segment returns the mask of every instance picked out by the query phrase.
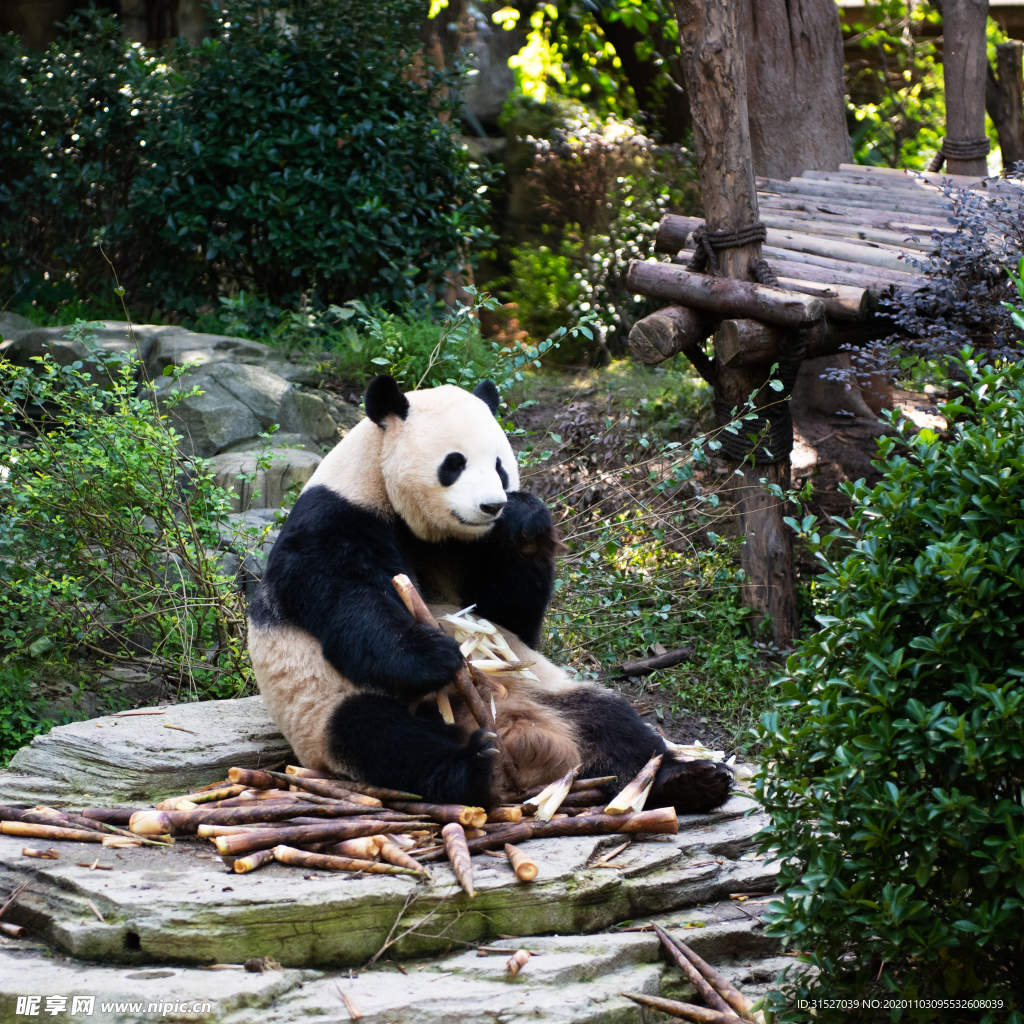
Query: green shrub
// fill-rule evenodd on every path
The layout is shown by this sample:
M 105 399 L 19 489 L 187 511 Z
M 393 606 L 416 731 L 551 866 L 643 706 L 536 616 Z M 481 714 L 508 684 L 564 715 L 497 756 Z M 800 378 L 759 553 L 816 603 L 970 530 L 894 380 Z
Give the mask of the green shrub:
M 795 998 L 898 994 L 911 999 L 993 997 L 1004 1000 L 998 1013 L 979 1009 L 955 1019 L 1024 1021 L 1024 954 L 1024 456 L 1024 364 L 978 365 L 965 350 L 959 361 L 962 397 L 945 405 L 951 439 L 893 421 L 894 433 L 878 442 L 884 480 L 870 491 L 861 483 L 844 486 L 855 507 L 851 517 L 828 536 L 807 538 L 829 567 L 817 584 L 831 606 L 819 632 L 801 644 L 779 683 L 780 711 L 764 716 L 759 734 L 770 769 L 759 779 L 760 793 L 772 821 L 764 840 L 779 852 L 783 897 L 771 917 L 769 932 L 787 939 L 821 975 L 803 974 L 787 991 L 789 1007 Z M 926 1020 L 941 1016 L 928 1009 L 910 1009 L 903 1019 Z M 818 1012 L 817 1020 L 849 1020 L 850 1012 Z M 827 562 L 827 551 L 850 544 L 842 560 Z M 784 1021 L 807 1020 L 805 1011 L 782 1011 Z M 813 531 L 812 519 L 793 527 Z
M 213 5 L 217 31 L 198 48 L 182 43 L 159 59 L 123 39 L 119 23 L 90 9 L 69 20 L 66 34 L 44 53 L 24 53 L 13 34 L 0 38 L 0 291 L 23 302 L 37 291 L 55 300 L 112 291 L 109 256 L 131 301 L 187 312 L 219 294 L 245 287 L 278 304 L 316 293 L 325 304 L 362 296 L 373 303 L 429 305 L 448 284 L 446 275 L 469 261 L 482 224 L 485 188 L 444 117 L 459 75 L 423 72 L 416 28 L 427 15 L 427 0 L 391 0 L 369 5 L 350 0 L 223 0 Z
M 124 271 L 123 278 L 131 286 L 136 280 L 133 270 L 141 255 L 129 208 L 157 98 L 166 85 L 166 75 L 157 58 L 123 38 L 119 22 L 94 11 L 69 19 L 65 36 L 44 52 L 22 51 L 16 36 L 0 34 L 0 291 L 8 295 L 43 289 L 61 297 L 109 290 L 111 276 L 104 252 Z
M 5 768 L 17 750 L 31 742 L 34 736 L 51 728 L 57 723 L 41 716 L 38 702 L 33 695 L 31 674 L 23 665 L 0 666 L 0 768 Z
M 114 664 L 138 663 L 176 683 L 182 696 L 223 697 L 237 695 L 247 687 L 250 674 L 245 654 L 245 602 L 220 548 L 230 506 L 227 496 L 214 485 L 209 464 L 183 459 L 176 446 L 178 439 L 136 380 L 137 363 L 95 351 L 94 362 L 60 367 L 47 355 L 32 371 L 0 359 L 0 652 L 9 663 L 30 659 L 76 664 L 83 676 Z M 88 325 L 80 324 L 70 333 L 89 346 Z
M 147 151 L 153 162 L 137 197 L 137 208 L 161 239 L 154 247 L 151 284 L 162 305 L 180 305 L 193 295 L 215 296 L 222 284 L 238 282 L 275 302 L 308 290 L 333 303 L 372 295 L 389 304 L 418 299 L 466 260 L 482 208 L 478 182 L 450 126 L 437 118 L 451 106 L 443 97 L 455 81 L 451 75 L 416 74 L 417 28 L 428 10 L 424 0 L 390 0 L 378 5 L 346 0 L 222 0 L 214 5 L 217 34 L 196 50 L 180 48 L 175 58 L 180 77 L 161 114 L 160 130 Z

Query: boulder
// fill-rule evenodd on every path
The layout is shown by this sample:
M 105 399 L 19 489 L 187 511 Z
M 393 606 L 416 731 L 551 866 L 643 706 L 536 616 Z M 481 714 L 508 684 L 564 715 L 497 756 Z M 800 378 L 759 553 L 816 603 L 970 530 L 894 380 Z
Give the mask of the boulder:
M 309 436 L 303 433 L 295 433 L 283 431 L 276 431 L 271 436 L 271 442 L 274 448 L 285 449 L 297 449 L 319 453 L 321 446 Z M 247 438 L 227 446 L 222 450 L 221 454 L 239 452 L 259 452 L 267 448 L 268 441 L 258 436 L 253 438 Z
M 180 367 L 190 365 L 205 366 L 212 363 L 231 362 L 252 364 L 271 363 L 287 365 L 284 353 L 267 345 L 243 339 L 225 336 L 198 333 L 179 330 L 178 335 L 161 337 L 152 347 L 146 358 L 146 371 L 152 379 L 162 376 L 166 368 L 172 366 Z
M 56 727 L 16 753 L 7 772 L 0 772 L 0 804 L 14 802 L 80 804 L 86 793 L 99 805 L 138 802 L 148 803 L 226 778 L 227 768 L 272 765 L 292 756 L 289 745 L 266 712 L 262 696 L 166 706 L 162 714 L 122 717 L 110 716 Z M 35 780 L 46 781 L 38 789 Z M 173 730 L 164 728 L 169 724 L 179 727 Z
M 122 321 L 97 321 L 91 332 L 98 347 L 109 353 L 125 355 L 130 352 L 145 363 L 158 340 L 178 337 L 189 334 L 180 327 L 155 325 L 131 325 Z M 31 358 L 51 352 L 60 364 L 65 366 L 76 359 L 87 360 L 90 354 L 84 346 L 66 340 L 68 326 L 26 329 L 19 334 L 5 351 L 7 358 L 18 365 L 31 366 Z
M 322 398 L 314 394 L 299 391 L 295 393 L 303 431 L 318 442 L 334 441 L 337 436 L 338 425 L 328 409 L 327 405 Z
M 275 509 L 281 506 L 289 489 L 297 485 L 299 489 L 308 481 L 322 460 L 320 455 L 299 449 L 274 447 L 265 453 L 271 461 L 268 468 L 257 468 L 262 452 L 236 452 L 219 454 L 212 459 L 216 472 L 215 480 L 217 485 L 234 494 L 234 509 L 236 513 L 253 509 Z
M 35 324 L 27 318 L 14 313 L 6 312 L 0 312 L 0 337 L 5 341 L 10 340 L 13 335 L 23 331 L 35 329 Z
M 301 414 L 297 392 L 288 382 L 270 370 L 260 366 L 231 362 L 223 362 L 205 368 L 204 375 L 211 378 L 248 408 L 256 418 L 263 430 L 277 423 L 282 431 L 302 433 L 311 433 L 305 429 L 304 418 Z
M 177 381 L 162 377 L 158 382 L 158 400 L 176 392 L 188 392 L 198 386 L 200 393 L 186 397 L 166 410 L 172 428 L 184 437 L 180 445 L 182 451 L 199 458 L 210 458 L 228 446 L 244 439 L 254 438 L 261 431 L 261 424 L 246 405 L 207 374 L 191 374 Z

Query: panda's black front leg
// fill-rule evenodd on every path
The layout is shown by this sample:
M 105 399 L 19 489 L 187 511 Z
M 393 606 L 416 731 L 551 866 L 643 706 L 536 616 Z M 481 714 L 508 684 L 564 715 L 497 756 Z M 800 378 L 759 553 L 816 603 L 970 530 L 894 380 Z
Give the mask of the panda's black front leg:
M 511 630 L 529 646 L 538 646 L 543 618 L 552 595 L 556 557 L 564 548 L 559 540 L 550 512 L 542 501 L 530 494 L 520 491 L 507 493 L 507 502 L 491 532 L 473 546 L 477 554 L 464 595 L 468 603 L 475 602 L 477 613 Z
M 334 710 L 328 727 L 329 749 L 332 767 L 366 783 L 418 794 L 427 802 L 490 805 L 492 770 L 497 752 L 494 733 L 478 729 L 464 746 L 456 728 L 445 725 L 442 721 L 415 716 L 397 700 L 377 693 L 363 692 L 345 697 Z

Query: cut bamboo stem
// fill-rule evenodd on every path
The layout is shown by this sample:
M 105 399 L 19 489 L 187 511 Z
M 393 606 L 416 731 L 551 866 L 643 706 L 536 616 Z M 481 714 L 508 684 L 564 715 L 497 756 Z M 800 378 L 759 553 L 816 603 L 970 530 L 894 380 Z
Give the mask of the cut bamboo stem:
M 280 863 L 314 869 L 401 875 L 417 875 L 421 872 L 378 862 L 309 852 L 283 845 L 273 847 L 273 858 Z
M 15 938 L 23 938 L 27 931 L 25 927 L 7 922 L 0 922 L 0 932 Z
M 53 848 L 45 849 L 40 849 L 28 847 L 23 847 L 21 852 L 22 856 L 39 859 L 50 859 L 54 860 L 59 859 L 59 851 Z
M 697 990 L 702 999 L 710 1007 L 724 1014 L 735 1016 L 733 1010 L 704 978 L 696 968 L 681 951 L 663 929 L 654 923 L 653 928 L 663 946 L 673 962 L 681 969 L 684 975 Z
M 247 788 L 266 790 L 281 788 L 283 784 L 279 782 L 277 777 L 265 771 L 233 767 L 228 770 L 229 780 L 233 783 L 240 784 Z
M 473 866 L 466 836 L 461 825 L 453 822 L 445 825 L 441 832 L 446 852 L 456 878 L 463 889 L 471 899 L 475 896 L 473 880 Z
M 254 829 L 236 835 L 212 837 L 219 854 L 240 856 L 280 844 L 300 846 L 313 843 L 329 841 L 339 842 L 346 839 L 364 836 L 416 831 L 429 827 L 429 823 L 330 822 L 322 825 L 304 825 L 291 828 L 276 828 Z
M 605 808 L 605 814 L 613 815 L 642 810 L 662 762 L 664 754 L 656 754 L 648 761 L 634 779 L 615 796 Z
M 601 790 L 595 789 L 589 789 L 576 792 L 570 792 L 561 803 L 561 807 L 564 809 L 568 808 L 602 806 L 607 797 Z
M 751 1002 L 722 975 L 714 968 L 709 965 L 686 944 L 673 937 L 672 941 L 682 954 L 712 986 L 726 1003 L 738 1014 L 746 1020 L 755 1021 L 762 1016 L 753 1012 Z
M 19 836 L 25 838 L 30 838 L 54 840 L 65 840 L 81 842 L 97 842 L 102 843 L 104 837 L 102 833 L 94 831 L 45 824 L 6 820 L 0 823 L 0 834 Z
M 734 1015 L 679 1001 L 660 997 L 636 993 L 620 992 L 621 995 L 643 1006 L 658 1010 L 677 1018 L 701 1024 L 735 1024 L 738 1018 Z
M 533 881 L 537 876 L 539 872 L 538 866 L 529 856 L 512 844 L 506 843 L 503 848 L 516 875 L 521 881 Z
M 514 823 L 522 820 L 523 814 L 523 810 L 521 806 L 501 806 L 487 811 L 487 823 Z
M 219 808 L 199 808 L 189 811 L 141 811 L 132 816 L 130 826 L 132 833 L 139 835 L 195 833 L 201 824 L 220 824 L 224 825 L 255 824 L 289 819 L 302 816 L 311 817 L 344 817 L 362 814 L 366 809 L 356 805 L 344 805 L 324 806 L 297 801 L 279 805 L 261 801 L 240 806 Z
M 266 849 L 236 859 L 232 865 L 234 873 L 248 873 L 274 860 L 273 849 Z
M 552 783 L 538 794 L 523 805 L 524 812 L 531 814 L 539 821 L 550 821 L 570 791 L 572 783 L 582 769 L 582 765 L 578 764 L 561 778 Z
M 493 715 L 474 684 L 470 666 L 465 662 L 456 674 L 454 685 L 480 728 L 487 729 L 495 734 L 495 741 L 505 771 L 513 788 L 520 790 L 523 786 L 517 769 L 500 738 Z M 408 576 L 400 574 L 393 577 L 392 583 L 415 620 L 440 630 L 440 626 Z
M 528 950 L 521 949 L 516 951 L 506 964 L 506 972 L 509 978 L 515 978 L 530 959 L 532 954 Z
M 613 834 L 678 834 L 678 819 L 673 806 L 630 814 L 612 815 L 591 815 L 553 820 L 547 823 L 538 823 L 530 825 L 533 838 L 550 838 L 562 836 L 579 836 Z
M 457 823 L 463 826 L 478 828 L 488 821 L 488 813 L 484 808 L 461 805 L 439 805 L 419 802 L 389 801 L 389 805 L 392 809 L 432 819 L 440 823 Z
M 313 779 L 273 772 L 269 773 L 274 779 L 319 796 L 370 806 L 381 807 L 382 803 L 380 799 L 360 793 L 353 789 L 347 789 L 345 783 Z
M 293 765 L 287 765 L 284 772 L 289 775 L 293 775 L 305 778 L 321 779 L 326 780 L 334 780 L 336 777 L 328 773 Z

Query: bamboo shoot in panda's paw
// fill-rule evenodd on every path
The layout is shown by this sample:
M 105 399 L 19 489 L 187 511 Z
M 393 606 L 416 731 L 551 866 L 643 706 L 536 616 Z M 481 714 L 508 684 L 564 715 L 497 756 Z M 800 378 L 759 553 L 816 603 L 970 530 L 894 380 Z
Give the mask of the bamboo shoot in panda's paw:
M 605 814 L 609 815 L 622 814 L 628 811 L 638 812 L 642 810 L 655 780 L 663 758 L 663 754 L 656 754 L 647 763 L 630 783 L 619 792 L 605 808 Z

